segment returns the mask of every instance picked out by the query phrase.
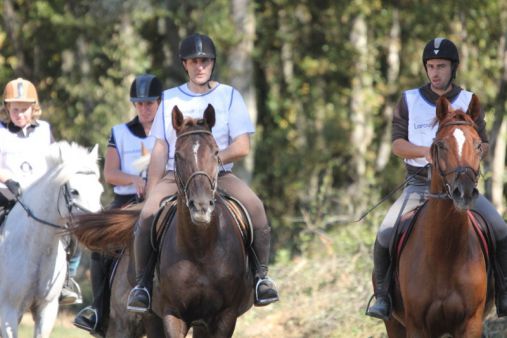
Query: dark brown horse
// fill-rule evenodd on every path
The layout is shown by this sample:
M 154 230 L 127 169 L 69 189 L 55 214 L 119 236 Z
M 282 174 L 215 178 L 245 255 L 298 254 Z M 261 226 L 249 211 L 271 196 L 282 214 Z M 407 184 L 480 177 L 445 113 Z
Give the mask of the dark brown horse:
M 467 212 L 478 195 L 477 184 L 482 153 L 481 140 L 475 128 L 474 120 L 481 114 L 478 98 L 474 95 L 467 113 L 460 110 L 452 110 L 448 101 L 443 96 L 437 101 L 436 114 L 439 126 L 436 136 L 431 147 L 432 171 L 429 200 L 420 212 L 408 241 L 401 254 L 398 265 L 398 275 L 393 294 L 393 317 L 385 323 L 389 337 L 481 337 L 484 316 L 492 304 L 492 297 L 488 295 L 488 279 L 485 258 L 477 235 L 474 230 Z
M 194 337 L 232 337 L 237 319 L 253 305 L 253 277 L 246 248 L 242 240 L 240 231 L 235 225 L 233 216 L 229 213 L 217 191 L 217 184 L 220 166 L 218 154 L 219 149 L 210 130 L 215 124 L 215 113 L 213 107 L 209 104 L 202 119 L 185 118 L 176 106 L 173 110 L 172 117 L 173 126 L 178 136 L 175 149 L 175 175 L 178 187 L 177 211 L 169 227 L 162 237 L 157 272 L 159 282 L 154 285 L 152 310 L 163 319 L 166 337 L 184 337 L 192 326 Z M 113 248 L 118 245 L 127 246 L 132 240 L 133 225 L 139 212 L 124 210 L 112 210 L 95 216 L 91 216 L 79 222 L 76 233 L 82 242 L 93 249 L 102 248 Z M 101 227 L 94 224 L 90 217 L 101 223 Z

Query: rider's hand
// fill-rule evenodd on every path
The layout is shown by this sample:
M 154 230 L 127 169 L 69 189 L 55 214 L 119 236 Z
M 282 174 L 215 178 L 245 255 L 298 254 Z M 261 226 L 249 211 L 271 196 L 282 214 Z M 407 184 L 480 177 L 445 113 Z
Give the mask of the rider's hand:
M 145 193 L 145 190 L 146 182 L 143 177 L 137 176 L 133 176 L 132 184 L 135 186 L 137 194 L 139 197 L 143 197 Z
M 424 147 L 426 148 L 425 151 L 425 157 L 424 155 L 425 159 L 429 162 L 427 163 L 432 163 L 431 150 L 431 148 L 429 147 Z
M 10 179 L 6 181 L 5 184 L 9 190 L 15 197 L 19 197 L 21 194 L 21 187 L 19 183 L 18 182 L 11 179 Z

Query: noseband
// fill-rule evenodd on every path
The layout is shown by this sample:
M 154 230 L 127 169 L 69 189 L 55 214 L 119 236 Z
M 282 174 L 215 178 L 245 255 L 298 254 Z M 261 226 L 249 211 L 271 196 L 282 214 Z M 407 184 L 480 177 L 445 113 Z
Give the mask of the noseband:
M 439 172 L 444 184 L 446 190 L 445 195 L 439 194 L 430 194 L 430 197 L 435 197 L 439 198 L 452 199 L 452 189 L 446 177 L 452 174 L 456 174 L 456 178 L 461 175 L 466 175 L 474 182 L 474 186 L 478 185 L 478 181 L 480 174 L 480 166 L 478 170 L 476 170 L 469 166 L 459 166 L 452 170 L 444 172 L 440 166 L 440 162 L 439 149 L 436 145 L 434 149 L 435 158 L 433 162 Z M 444 128 L 450 126 L 458 125 L 473 126 L 474 124 L 468 121 L 453 121 L 440 126 L 437 131 L 437 135 Z M 437 145 L 439 141 L 438 141 L 434 144 Z
M 177 170 L 177 159 L 176 155 L 174 159 L 175 165 L 175 177 L 177 182 L 178 188 L 184 195 L 188 207 L 189 201 L 188 196 L 187 191 L 188 193 L 188 187 L 190 183 L 195 177 L 200 176 L 205 176 L 209 182 L 214 195 L 217 189 L 217 185 L 218 169 L 217 174 L 213 179 L 204 171 L 196 171 L 192 173 L 184 184 L 183 181 Z M 198 134 L 202 134 L 209 135 L 213 136 L 211 132 L 207 130 L 191 130 L 193 131 L 188 131 L 181 134 L 177 136 L 179 138 L 191 135 Z

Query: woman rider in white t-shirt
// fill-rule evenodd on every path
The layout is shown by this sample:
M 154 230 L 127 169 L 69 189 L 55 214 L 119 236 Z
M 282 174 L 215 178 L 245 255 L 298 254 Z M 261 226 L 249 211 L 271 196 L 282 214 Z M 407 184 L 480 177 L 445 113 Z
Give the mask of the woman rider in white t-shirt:
M 0 207 L 2 215 L 2 220 L 6 212 L 14 205 L 15 197 L 19 197 L 24 190 L 43 175 L 47 169 L 45 154 L 50 145 L 54 141 L 49 123 L 39 119 L 41 111 L 35 86 L 29 80 L 18 78 L 7 83 L 3 93 L 3 106 L 2 113 L 4 120 L 0 124 Z M 76 250 L 69 262 L 69 275 L 65 282 L 59 301 L 61 305 L 68 305 L 80 302 L 82 298 L 79 288 L 73 278 L 80 263 L 80 251 Z

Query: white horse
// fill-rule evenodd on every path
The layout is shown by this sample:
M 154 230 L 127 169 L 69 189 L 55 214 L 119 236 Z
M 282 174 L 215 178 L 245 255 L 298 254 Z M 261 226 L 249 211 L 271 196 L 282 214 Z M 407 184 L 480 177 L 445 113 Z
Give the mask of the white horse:
M 66 276 L 67 268 L 66 253 L 61 238 L 68 220 L 74 214 L 85 212 L 96 212 L 101 209 L 100 198 L 103 188 L 99 180 L 98 153 L 97 146 L 90 152 L 78 145 L 62 141 L 51 145 L 47 156 L 48 170 L 45 175 L 26 190 L 7 217 L 0 231 L 0 317 L 1 337 L 6 338 L 16 338 L 18 334 L 18 325 L 24 313 L 30 309 L 35 324 L 33 337 L 42 338 L 49 337 L 58 313 L 58 299 Z

